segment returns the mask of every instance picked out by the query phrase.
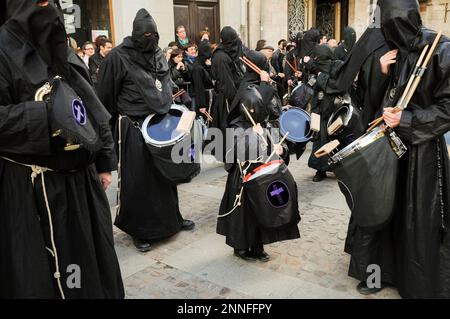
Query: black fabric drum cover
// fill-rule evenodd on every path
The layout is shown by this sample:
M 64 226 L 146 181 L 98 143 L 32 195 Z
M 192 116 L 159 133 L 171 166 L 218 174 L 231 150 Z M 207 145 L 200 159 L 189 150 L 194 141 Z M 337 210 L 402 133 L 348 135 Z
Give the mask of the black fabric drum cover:
M 52 91 L 48 99 L 50 118 L 52 133 L 59 132 L 59 137 L 69 140 L 75 144 L 81 144 L 82 147 L 92 152 L 96 152 L 100 150 L 102 145 L 99 135 L 92 122 L 92 115 L 81 99 L 73 89 L 65 82 L 61 79 L 56 78 L 51 81 L 52 87 Z
M 285 164 L 282 164 L 276 173 L 265 175 L 253 180 L 244 183 L 244 205 L 251 208 L 259 225 L 264 228 L 271 229 L 279 228 L 290 224 L 299 220 L 298 192 L 296 183 L 292 175 Z
M 179 144 L 165 147 L 157 147 L 147 143 L 148 148 L 154 158 L 154 163 L 162 175 L 172 184 L 177 185 L 191 182 L 194 178 L 200 174 L 201 168 L 199 157 L 201 155 L 203 138 L 202 137 L 202 129 L 198 121 L 194 121 L 194 124 L 190 134 L 185 140 L 181 141 L 185 147 L 180 148 L 179 154 L 183 159 L 183 163 L 175 163 L 172 158 L 172 153 L 175 147 L 180 146 Z
M 289 103 L 291 106 L 300 108 L 306 110 L 308 107 L 309 102 L 310 102 L 314 95 L 314 89 L 308 85 L 306 84 L 300 84 L 300 86 L 293 90 L 292 94 L 289 99 Z
M 388 137 L 385 136 L 361 150 L 354 153 L 340 162 L 334 172 L 338 179 L 340 188 L 347 200 L 348 205 L 352 211 L 352 215 L 357 225 L 368 230 L 377 231 L 389 222 L 395 209 L 396 188 L 402 186 L 397 184 L 397 176 L 399 159 L 392 149 Z

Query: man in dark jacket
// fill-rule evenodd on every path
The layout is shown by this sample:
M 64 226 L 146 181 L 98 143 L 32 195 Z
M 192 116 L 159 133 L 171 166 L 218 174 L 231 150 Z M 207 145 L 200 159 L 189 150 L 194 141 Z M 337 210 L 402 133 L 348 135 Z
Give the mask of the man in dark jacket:
M 58 2 L 51 1 L 8 0 L 7 13 L 10 18 L 0 30 L 0 271 L 0 298 L 34 298 L 38 299 L 61 298 L 124 298 L 124 291 L 118 262 L 114 247 L 110 208 L 104 191 L 111 182 L 111 172 L 117 168 L 111 131 L 108 124 L 110 116 L 96 96 L 84 65 L 67 46 L 63 19 Z M 73 112 L 85 108 L 101 144 L 98 152 L 83 148 L 70 152 L 64 150 L 65 141 L 58 137 L 53 137 L 50 128 L 55 127 L 54 108 L 64 108 L 60 104 L 54 105 L 54 97 L 44 101 L 35 101 L 35 92 L 54 76 L 60 76 L 80 97 L 83 102 L 72 102 Z M 80 280 L 73 288 L 68 286 L 69 278 L 77 268 Z
M 123 44 L 113 50 L 105 60 L 100 68 L 98 94 L 112 115 L 115 128 L 115 139 L 120 160 L 120 205 L 115 223 L 117 227 L 133 237 L 136 248 L 142 252 L 148 252 L 153 242 L 173 236 L 181 230 L 192 230 L 195 224 L 182 218 L 179 208 L 177 187 L 170 183 L 155 166 L 156 159 L 150 154 L 140 130 L 137 126 L 141 127 L 145 119 L 151 114 L 168 114 L 172 104 L 172 85 L 168 64 L 163 52 L 158 46 L 159 36 L 156 23 L 147 10 L 141 8 L 134 19 L 132 36 L 125 38 Z
M 90 57 L 89 60 L 89 68 L 92 79 L 93 82 L 96 87 L 98 83 L 98 75 L 99 69 L 103 61 L 113 48 L 113 44 L 111 40 L 107 39 L 102 39 L 100 40 L 99 41 L 99 46 L 97 51 L 94 56 Z

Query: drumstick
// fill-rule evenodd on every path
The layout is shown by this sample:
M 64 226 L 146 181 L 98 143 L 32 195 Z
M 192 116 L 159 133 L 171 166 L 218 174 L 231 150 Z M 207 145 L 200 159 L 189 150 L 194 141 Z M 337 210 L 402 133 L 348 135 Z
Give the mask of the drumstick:
M 407 96 L 407 94 L 410 90 L 416 76 L 416 72 L 414 72 L 409 80 L 408 84 L 403 95 L 398 103 L 398 106 L 401 108 Z M 422 52 L 416 65 L 416 68 L 420 68 L 421 65 L 427 51 L 428 51 L 429 47 L 429 45 L 426 45 L 426 46 Z
M 213 122 L 213 119 L 211 115 L 206 111 L 202 114 L 204 114 L 206 116 L 208 121 Z
M 417 72 L 414 72 L 411 76 L 406 87 L 404 92 L 395 109 L 396 113 L 397 112 L 403 109 L 405 107 L 403 107 L 405 100 L 409 93 L 416 77 L 417 77 Z M 421 67 L 423 59 L 424 59 L 425 55 L 429 48 L 428 44 L 423 50 L 417 62 L 415 71 Z M 370 127 L 368 131 L 370 131 L 377 126 L 383 121 L 383 117 L 380 117 L 374 121 L 369 124 Z
M 262 70 L 247 58 L 245 57 L 239 59 L 243 62 L 243 63 L 249 67 L 259 75 L 261 75 L 262 71 Z M 271 83 L 273 83 L 276 82 L 271 79 L 269 79 L 270 84 Z
M 404 110 L 410 102 L 416 91 L 422 79 L 422 74 L 415 73 L 410 81 L 413 82 L 409 90 L 405 90 L 404 94 L 405 98 L 402 102 L 402 105 L 398 105 L 398 106 L 394 108 L 394 114 Z M 431 58 L 439 42 L 442 35 L 442 31 L 439 31 L 438 35 L 437 35 L 431 48 L 429 51 L 427 56 L 423 64 L 418 67 L 426 70 L 426 69 Z M 371 131 L 383 121 L 383 117 L 381 117 L 370 123 L 369 133 Z M 427 50 L 429 46 L 427 45 L 421 55 L 420 59 L 424 59 L 423 58 L 424 53 L 426 48 Z
M 287 132 L 285 136 L 283 138 L 277 145 L 281 145 L 288 137 L 289 136 L 289 132 Z M 269 163 L 272 157 L 276 154 L 276 150 L 274 150 L 267 160 L 265 164 Z
M 250 113 L 247 109 L 244 104 L 241 104 L 245 111 L 253 126 L 254 127 L 258 126 L 257 125 Z M 266 146 L 268 146 L 268 145 L 267 141 L 263 138 L 263 141 Z
M 172 96 L 173 101 L 174 100 L 181 96 L 185 93 L 187 92 L 185 90 L 181 90 L 179 91 Z

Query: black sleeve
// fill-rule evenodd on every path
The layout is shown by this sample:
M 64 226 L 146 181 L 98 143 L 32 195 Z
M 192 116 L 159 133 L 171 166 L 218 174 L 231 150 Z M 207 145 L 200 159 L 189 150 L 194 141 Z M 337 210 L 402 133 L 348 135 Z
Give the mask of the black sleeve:
M 237 92 L 237 89 L 234 82 L 233 75 L 233 71 L 230 66 L 232 62 L 230 58 L 222 54 L 217 56 L 213 60 L 213 69 L 214 75 L 217 81 L 218 89 L 223 92 L 226 99 L 233 100 Z
M 28 155 L 36 155 L 47 156 L 51 155 L 49 125 L 47 111 L 47 106 L 45 102 L 39 102 L 31 101 L 14 104 L 11 95 L 12 89 L 9 82 L 0 73 L 0 152 L 5 153 Z
M 440 74 L 435 76 L 435 78 L 441 79 L 440 83 L 435 83 L 435 88 L 429 83 L 429 89 L 433 97 L 433 102 L 429 105 L 421 105 L 421 109 L 412 107 L 407 108 L 403 113 L 400 126 L 398 130 L 400 136 L 413 145 L 417 145 L 431 141 L 446 134 L 450 129 L 450 66 L 445 70 L 439 69 Z M 430 68 L 430 72 L 434 69 Z M 428 83 L 422 83 L 426 85 Z
M 113 139 L 110 125 L 105 125 L 100 127 L 100 134 L 102 138 L 103 144 L 104 145 L 102 149 L 99 153 L 95 163 L 97 170 L 99 174 L 103 173 L 110 172 L 117 170 L 118 162 Z

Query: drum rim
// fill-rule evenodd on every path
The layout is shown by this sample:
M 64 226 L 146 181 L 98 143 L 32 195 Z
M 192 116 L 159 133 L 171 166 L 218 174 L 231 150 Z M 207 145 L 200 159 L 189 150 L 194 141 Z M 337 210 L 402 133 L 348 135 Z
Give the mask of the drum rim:
M 149 136 L 147 130 L 149 124 L 153 117 L 157 115 L 162 115 L 160 114 L 152 114 L 147 117 L 142 125 L 141 130 L 142 133 L 144 137 L 146 143 L 151 145 L 157 147 L 161 148 L 174 145 L 185 138 L 187 134 L 185 133 L 181 133 L 175 138 L 165 142 L 156 141 Z M 185 106 L 184 105 L 172 104 L 171 108 L 167 114 L 172 110 L 176 110 L 184 112 L 186 112 L 190 110 Z
M 263 169 L 270 166 L 274 164 L 278 164 L 283 165 L 285 162 L 282 160 L 275 160 L 273 161 L 272 161 L 263 165 L 262 165 L 255 169 L 250 173 L 245 176 L 244 177 L 243 182 L 246 183 L 251 181 L 250 178 Z
M 280 131 L 282 135 L 286 134 L 287 133 L 282 126 L 282 121 L 284 117 L 288 112 L 293 111 L 299 111 L 307 116 L 309 120 L 309 121 L 311 125 L 311 116 L 309 113 L 302 109 L 298 107 L 291 107 L 290 109 L 282 114 L 280 118 Z M 313 135 L 313 132 L 310 126 L 310 131 L 305 136 L 303 139 L 298 139 L 294 140 L 292 137 L 288 137 L 287 140 L 294 143 L 302 143 L 310 141 Z
M 341 128 L 332 135 L 335 136 L 341 133 L 344 129 L 348 127 L 351 120 L 354 112 L 354 108 L 352 104 L 347 104 L 342 106 L 333 113 L 329 120 L 327 127 L 328 128 L 333 124 L 336 119 L 335 120 L 335 115 L 339 113 L 342 109 L 348 109 L 348 111 L 349 111 L 344 120 L 343 127 Z

